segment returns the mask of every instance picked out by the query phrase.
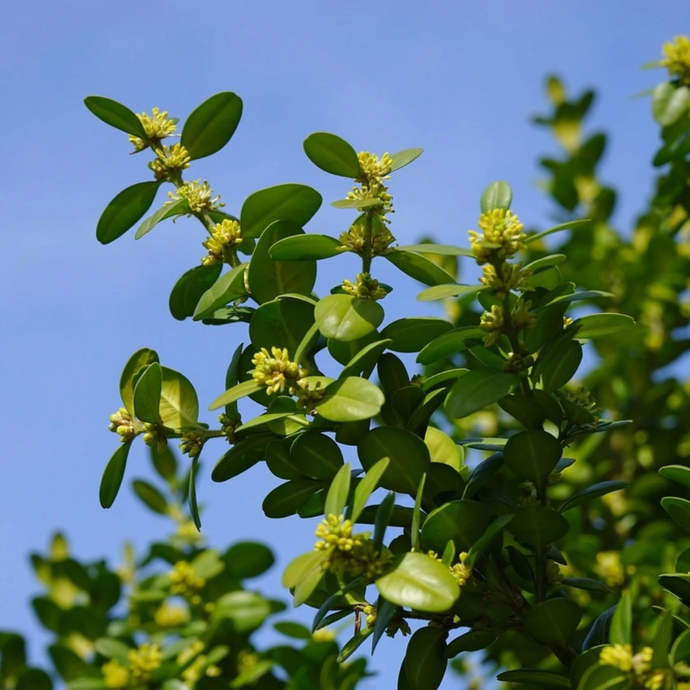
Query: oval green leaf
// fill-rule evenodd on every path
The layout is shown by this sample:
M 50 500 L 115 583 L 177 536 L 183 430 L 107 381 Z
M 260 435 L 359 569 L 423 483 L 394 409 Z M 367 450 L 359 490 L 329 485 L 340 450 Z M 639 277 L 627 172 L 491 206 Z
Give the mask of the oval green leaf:
M 243 107 L 242 100 L 235 94 L 231 92 L 221 92 L 209 98 L 196 108 L 188 117 L 182 130 L 181 143 L 187 150 L 192 159 L 199 159 L 214 154 L 226 145 L 234 133 L 240 121 Z
M 107 244 L 117 239 L 130 229 L 134 224 L 142 218 L 152 205 L 161 182 L 155 181 L 149 181 L 135 184 L 123 190 L 111 201 L 103 212 L 98 222 L 96 232 L 97 239 L 103 244 Z
M 445 403 L 445 410 L 450 417 L 456 419 L 462 418 L 480 410 L 510 394 L 519 384 L 520 378 L 516 374 L 487 369 L 471 370 L 456 380 L 448 394 Z
M 136 137 L 146 139 L 146 133 L 141 122 L 134 112 L 118 102 L 108 98 L 100 96 L 89 96 L 84 99 L 85 106 L 97 117 L 107 124 Z
M 319 168 L 331 174 L 355 179 L 359 178 L 362 174 L 358 156 L 355 150 L 348 142 L 334 134 L 318 132 L 312 134 L 305 139 L 303 146 L 307 157 Z

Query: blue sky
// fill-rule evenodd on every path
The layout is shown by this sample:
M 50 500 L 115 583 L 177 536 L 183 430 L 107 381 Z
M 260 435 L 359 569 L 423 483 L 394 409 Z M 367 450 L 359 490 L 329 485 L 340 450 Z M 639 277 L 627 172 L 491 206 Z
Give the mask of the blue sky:
M 87 94 L 107 95 L 140 112 L 158 106 L 183 119 L 201 100 L 223 89 L 237 92 L 245 102 L 244 118 L 231 144 L 221 154 L 195 164 L 194 175 L 208 179 L 234 213 L 251 191 L 283 182 L 302 182 L 320 189 L 326 201 L 342 197 L 345 181 L 316 170 L 302 153 L 301 142 L 312 131 L 332 131 L 349 140 L 357 150 L 388 151 L 424 146 L 425 155 L 391 181 L 396 203 L 394 233 L 406 244 L 427 233 L 446 243 L 466 243 L 466 230 L 475 225 L 480 191 L 494 179 L 509 179 L 514 189 L 514 208 L 528 224 L 547 225 L 551 208 L 536 188 L 536 157 L 553 149 L 548 136 L 528 123 L 528 116 L 544 109 L 543 78 L 547 72 L 559 72 L 573 91 L 589 85 L 601 91 L 591 124 L 613 131 L 603 176 L 622 188 L 616 220 L 624 228 L 647 197 L 652 175 L 648 165 L 658 137 L 646 100 L 629 99 L 661 78 L 637 68 L 658 56 L 662 42 L 689 29 L 673 19 L 687 9 L 685 2 L 506 2 L 320 2 L 314 1 L 169 3 L 26 2 L 6 7 L 0 29 L 2 176 L 0 203 L 5 255 L 0 284 L 5 323 L 0 338 L 4 471 L 0 491 L 0 626 L 21 629 L 40 642 L 27 600 L 37 589 L 27 564 L 27 551 L 43 547 L 54 528 L 66 530 L 81 557 L 116 557 L 125 537 L 140 545 L 164 532 L 167 526 L 124 493 L 109 512 L 98 507 L 97 490 L 102 470 L 117 441 L 107 430 L 107 416 L 119 405 L 117 382 L 126 357 L 143 345 L 158 349 L 164 363 L 185 373 L 196 384 L 203 404 L 219 394 L 228 357 L 244 335 L 241 328 L 215 329 L 173 320 L 166 309 L 169 291 L 178 276 L 200 260 L 202 233 L 192 222 L 163 226 L 136 244 L 129 235 L 107 248 L 96 243 L 95 226 L 102 209 L 121 188 L 149 178 L 142 157 L 130 157 L 127 137 L 96 120 L 81 104 Z M 259 467 L 229 483 L 214 486 L 206 476 L 199 487 L 206 504 L 205 529 L 211 542 L 220 546 L 240 538 L 260 538 L 274 545 L 281 563 L 261 584 L 273 594 L 279 594 L 279 574 L 289 557 L 311 546 L 313 521 L 269 521 L 261 512 L 261 497 L 277 483 L 265 470 Z M 400 288 L 385 302 L 390 319 L 420 312 L 413 300 L 417 287 L 398 276 L 381 274 Z M 385 641 L 372 664 L 382 673 L 370 688 L 392 688 L 403 645 Z M 339 233 L 347 218 L 326 207 L 307 227 L 311 232 Z M 354 273 L 355 265 L 328 263 L 325 288 Z M 144 453 L 132 455 L 128 477 L 148 474 Z M 206 470 L 222 451 L 210 449 Z

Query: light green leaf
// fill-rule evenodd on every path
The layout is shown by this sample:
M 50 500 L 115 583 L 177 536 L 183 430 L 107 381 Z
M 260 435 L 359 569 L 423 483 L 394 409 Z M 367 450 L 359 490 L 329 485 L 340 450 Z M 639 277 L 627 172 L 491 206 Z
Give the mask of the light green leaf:
M 345 341 L 355 340 L 364 337 L 376 329 L 384 319 L 384 310 L 376 301 L 357 298 L 350 295 L 336 294 L 325 297 L 318 302 L 313 312 L 320 331 L 325 337 Z
M 384 396 L 380 389 L 374 384 L 365 379 L 354 377 L 350 377 L 332 382 L 326 387 L 324 397 L 315 404 L 315 408 L 324 419 L 335 422 L 352 422 L 371 418 L 378 414 L 385 400 Z
M 672 125 L 684 115 L 688 110 L 688 106 L 690 103 L 690 89 L 686 86 L 677 86 L 670 82 L 662 82 L 653 89 L 652 94 L 652 111 L 655 121 L 665 127 Z
M 396 248 L 400 250 L 422 254 L 426 254 L 446 256 L 473 256 L 471 250 L 450 245 L 443 245 L 432 242 L 409 245 L 400 245 Z
M 553 227 L 545 231 L 528 236 L 524 243 L 524 244 L 528 245 L 545 237 L 554 233 L 566 230 L 573 230 L 586 229 L 592 226 L 592 221 L 589 219 L 584 219 L 582 220 L 576 220 L 567 222 Z
M 349 463 L 345 463 L 339 470 L 331 483 L 326 499 L 324 513 L 327 518 L 330 515 L 340 516 L 344 514 L 350 489 L 351 477 L 351 467 Z
M 686 488 L 690 488 L 690 468 L 679 465 L 668 465 L 659 469 L 659 474 L 677 483 Z
M 122 401 L 124 406 L 131 416 L 135 416 L 134 409 L 134 381 L 139 372 L 146 367 L 151 364 L 159 361 L 158 355 L 154 350 L 147 348 L 142 348 L 134 353 L 129 359 L 126 364 L 121 375 L 120 382 L 120 390 Z
M 196 427 L 199 413 L 198 397 L 194 388 L 190 381 L 180 373 L 166 367 L 162 367 L 162 384 L 160 402 L 160 417 L 165 426 L 178 431 L 187 429 L 191 427 Z
M 135 233 L 135 239 L 139 239 L 149 232 L 159 223 L 168 218 L 184 214 L 189 212 L 189 205 L 187 199 L 179 199 L 179 200 L 166 204 L 155 212 L 152 216 L 144 220 Z
M 201 297 L 198 302 L 194 311 L 193 320 L 198 321 L 213 314 L 213 312 L 229 303 L 246 295 L 246 290 L 244 282 L 244 273 L 248 263 L 243 263 L 238 266 L 233 268 L 220 277 Z
M 424 149 L 420 148 L 412 148 L 400 151 L 391 155 L 392 163 L 391 168 L 391 172 L 398 170 L 413 162 L 415 160 L 423 153 Z
M 488 186 L 482 194 L 480 202 L 481 213 L 487 213 L 495 209 L 509 210 L 512 202 L 512 191 L 510 186 L 507 182 L 501 181 L 497 181 Z
M 134 396 L 133 400 L 135 415 L 140 421 L 155 424 L 161 422 L 160 408 L 162 388 L 162 370 L 160 364 L 155 362 L 146 368 L 138 380 L 134 389 Z
M 610 644 L 614 645 L 618 644 L 623 645 L 632 644 L 632 604 L 630 592 L 626 589 L 621 596 L 612 619 L 609 635 L 609 640 Z
M 382 477 L 388 467 L 390 460 L 389 458 L 383 458 L 369 468 L 364 477 L 360 481 L 355 490 L 354 494 L 350 519 L 355 524 L 363 511 L 370 496 L 378 487 Z
M 569 328 L 577 329 L 575 337 L 579 339 L 590 339 L 598 337 L 607 336 L 623 332 L 635 326 L 635 321 L 629 316 L 621 314 L 609 313 L 602 313 L 584 316 L 574 321 Z
M 344 367 L 339 378 L 345 378 L 351 376 L 358 376 L 362 373 L 365 378 L 369 376 L 381 354 L 392 342 L 388 339 L 384 339 L 368 344 L 357 353 Z
M 168 515 L 168 505 L 165 496 L 153 485 L 143 480 L 134 480 L 132 484 L 132 488 L 141 501 L 154 512 L 163 515 Z
M 208 410 L 212 411 L 224 406 L 232 403 L 242 398 L 258 391 L 262 390 L 263 386 L 259 382 L 252 378 L 227 390 L 211 403 Z
M 269 248 L 269 255 L 271 259 L 281 261 L 307 261 L 327 259 L 343 253 L 338 249 L 341 245 L 337 239 L 328 236 L 315 234 L 289 236 L 279 240 Z

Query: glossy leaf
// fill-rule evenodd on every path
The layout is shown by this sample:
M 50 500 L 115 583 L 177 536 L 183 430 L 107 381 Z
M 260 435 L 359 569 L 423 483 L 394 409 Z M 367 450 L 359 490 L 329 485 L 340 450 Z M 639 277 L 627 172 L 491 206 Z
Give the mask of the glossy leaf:
M 482 194 L 480 202 L 481 213 L 486 213 L 496 209 L 501 209 L 508 210 L 512 202 L 512 191 L 510 186 L 507 182 L 501 181 L 497 181 L 488 186 Z
M 486 289 L 484 286 L 468 285 L 453 283 L 450 284 L 442 284 L 434 285 L 424 290 L 417 295 L 417 300 L 422 301 L 438 301 L 460 296 L 464 297 L 468 295 L 480 293 Z
M 436 264 L 416 253 L 398 249 L 394 249 L 383 256 L 387 260 L 404 273 L 413 278 L 427 285 L 441 285 L 454 282 L 452 276 Z
M 242 383 L 237 385 L 226 391 L 213 401 L 208 409 L 212 411 L 222 407 L 231 404 L 236 401 L 253 393 L 262 390 L 263 386 L 259 382 L 252 378 Z
M 214 467 L 211 475 L 213 482 L 223 482 L 235 477 L 251 468 L 264 458 L 268 443 L 272 441 L 274 436 L 265 434 L 258 434 L 249 436 L 232 446 L 221 458 Z
M 583 219 L 581 220 L 573 220 L 553 227 L 542 232 L 529 235 L 524 242 L 527 246 L 532 243 L 552 234 L 566 230 L 571 230 L 586 229 L 591 227 L 592 223 L 591 219 Z
M 231 92 L 221 92 L 209 98 L 196 108 L 188 117 L 182 130 L 181 143 L 187 150 L 192 159 L 198 159 L 212 155 L 223 148 L 228 142 L 236 130 L 242 115 L 242 100 L 235 94 Z
M 635 321 L 629 316 L 621 314 L 609 313 L 603 313 L 584 316 L 574 321 L 570 328 L 577 328 L 576 337 L 579 339 L 589 339 L 617 334 L 625 331 L 635 326 Z
M 345 378 L 349 376 L 357 376 L 362 375 L 366 378 L 369 376 L 381 354 L 392 342 L 387 339 L 373 342 L 360 349 L 354 356 L 343 368 L 340 374 L 339 378 Z
M 193 314 L 193 320 L 198 321 L 213 314 L 213 312 L 229 303 L 242 297 L 246 294 L 246 290 L 244 282 L 244 274 L 247 264 L 243 263 L 227 272 L 223 275 L 207 290 L 202 295 L 197 304 Z
M 684 115 L 687 113 L 690 102 L 690 89 L 686 86 L 677 86 L 670 82 L 662 82 L 653 89 L 652 96 L 652 112 L 655 120 L 661 125 L 665 127 L 672 125 Z
M 101 507 L 107 509 L 111 507 L 119 491 L 124 475 L 126 467 L 127 459 L 132 442 L 130 441 L 119 446 L 107 464 L 101 480 L 99 492 L 99 498 Z
M 307 479 L 300 479 L 286 482 L 270 492 L 265 498 L 262 505 L 263 511 L 267 517 L 276 519 L 294 515 L 301 506 L 317 491 L 322 487 L 322 483 Z
M 535 430 L 520 432 L 509 439 L 504 448 L 504 462 L 509 467 L 520 477 L 531 481 L 538 487 L 544 487 L 549 476 L 562 456 L 561 444 L 554 436 L 544 431 Z
M 305 139 L 303 146 L 307 157 L 319 168 L 331 174 L 356 179 L 362 176 L 362 172 L 357 154 L 353 147 L 343 139 L 333 134 L 322 132 L 312 134 Z
M 417 630 L 412 636 L 408 644 L 404 660 L 405 673 L 410 690 L 437 690 L 440 686 L 445 674 L 448 662 L 445 653 L 447 632 L 441 628 L 431 627 L 424 627 Z
M 548 645 L 555 645 L 561 647 L 567 647 L 568 641 L 577 628 L 582 616 L 582 611 L 576 603 L 569 599 L 551 599 L 537 604 L 527 612 L 524 619 L 526 632 L 538 642 Z
M 417 358 L 417 362 L 423 365 L 429 365 L 439 360 L 467 349 L 471 343 L 482 340 L 486 333 L 477 327 L 469 326 L 451 330 L 443 334 L 428 344 L 422 349 Z
M 572 688 L 568 678 L 557 673 L 545 671 L 537 669 L 515 669 L 517 670 L 508 671 L 501 673 L 497 676 L 497 680 L 510 683 L 516 683 L 522 686 L 528 687 L 532 686 L 549 688 L 552 690 L 559 688 Z
M 409 245 L 399 245 L 396 249 L 423 254 L 428 254 L 442 256 L 473 256 L 471 250 L 451 245 L 443 245 L 432 242 Z
M 383 458 L 370 467 L 355 489 L 352 506 L 352 511 L 350 517 L 353 523 L 356 523 L 365 507 L 370 496 L 379 486 L 381 479 L 387 468 L 390 462 L 389 458 Z
M 314 325 L 314 305 L 296 298 L 286 297 L 262 304 L 252 317 L 249 328 L 249 336 L 255 349 L 265 348 L 270 352 L 272 347 L 287 348 L 290 356 L 296 359 L 300 346 Z
M 283 261 L 306 261 L 327 259 L 343 253 L 338 249 L 341 245 L 337 239 L 325 235 L 311 234 L 290 236 L 279 240 L 269 248 L 269 257 L 274 260 Z
M 392 163 L 391 168 L 391 172 L 395 171 L 402 168 L 411 163 L 415 160 L 423 153 L 424 149 L 420 148 L 412 148 L 400 151 L 391 155 Z
M 324 419 L 335 422 L 353 422 L 372 418 L 378 414 L 385 400 L 384 396 L 380 389 L 374 384 L 365 379 L 354 377 L 348 377 L 329 384 L 325 389 L 325 396 L 315 404 L 315 408 Z
M 182 374 L 166 367 L 162 367 L 162 382 L 160 404 L 160 417 L 164 425 L 175 430 L 184 430 L 197 425 L 199 410 L 198 396 L 191 382 Z
M 391 322 L 381 331 L 381 337 L 392 340 L 389 349 L 396 352 L 418 352 L 432 341 L 451 330 L 453 326 L 445 319 L 430 317 L 408 317 Z
M 151 216 L 143 221 L 135 233 L 135 239 L 139 239 L 148 233 L 158 224 L 164 220 L 173 217 L 187 213 L 189 213 L 189 205 L 187 199 L 180 199 L 173 202 L 167 203 L 159 209 Z
M 375 585 L 381 595 L 390 602 L 399 606 L 405 606 L 417 611 L 434 612 L 443 612 L 449 610 L 460 594 L 458 584 L 447 568 L 441 563 L 425 554 L 409 552 L 395 558 L 389 572 L 376 580 Z
M 560 513 L 612 492 L 624 489 L 628 487 L 628 483 L 618 480 L 611 480 L 598 483 L 581 490 L 573 494 L 570 498 L 565 501 L 559 510 Z
M 141 219 L 152 205 L 160 185 L 158 181 L 138 183 L 127 188 L 121 192 L 111 201 L 103 212 L 98 222 L 96 232 L 97 239 L 103 244 L 107 244 L 119 238 Z
M 432 511 L 425 520 L 422 529 L 422 541 L 424 549 L 429 549 L 441 553 L 449 541 L 453 541 L 458 551 L 469 551 L 472 546 L 484 533 L 489 523 L 490 511 L 485 505 L 476 501 L 466 500 L 457 500 L 448 502 Z
M 550 508 L 544 506 L 536 505 L 523 508 L 516 513 L 507 529 L 518 538 L 536 549 L 542 549 L 564 536 L 568 530 L 568 522 L 563 516 Z
M 249 196 L 242 206 L 240 218 L 243 237 L 256 238 L 272 223 L 277 220 L 289 220 L 302 228 L 311 219 L 321 206 L 322 198 L 317 191 L 307 186 L 299 184 L 283 184 L 258 191 Z
M 146 133 L 141 122 L 135 113 L 125 106 L 109 98 L 100 96 L 89 96 L 84 99 L 85 106 L 97 117 L 107 124 L 126 133 L 142 139 L 146 139 Z
M 659 469 L 659 474 L 677 483 L 686 488 L 690 488 L 690 468 L 680 465 L 668 465 Z
M 676 497 L 666 497 L 661 500 L 661 504 L 664 509 L 677 524 L 687 532 L 690 532 L 690 501 Z
M 324 512 L 325 516 L 333 515 L 338 516 L 344 514 L 350 490 L 351 476 L 351 467 L 349 463 L 345 463 L 339 470 L 331 483 L 326 499 Z
M 622 690 L 628 682 L 628 674 L 617 667 L 605 665 L 599 666 L 598 665 L 590 668 L 583 676 L 578 686 L 578 690 Z
M 130 415 L 134 416 L 134 381 L 141 370 L 153 363 L 159 361 L 158 355 L 154 350 L 147 348 L 142 348 L 134 353 L 129 359 L 126 364 L 121 375 L 120 382 L 120 390 L 121 396 L 124 406 Z
M 318 302 L 314 310 L 314 315 L 320 331 L 324 337 L 345 341 L 355 340 L 366 336 L 377 328 L 384 319 L 384 311 L 379 303 L 372 300 L 356 298 L 350 295 L 337 294 L 325 297 Z
M 480 410 L 510 394 L 519 384 L 519 377 L 515 374 L 487 369 L 471 370 L 456 380 L 448 394 L 445 403 L 445 410 L 451 418 L 460 419 Z
M 200 299 L 215 283 L 219 278 L 222 268 L 222 263 L 207 265 L 199 265 L 184 273 L 177 281 L 170 295 L 169 302 L 170 312 L 175 319 L 180 320 L 193 316 Z
M 157 363 L 153 363 L 147 367 L 139 378 L 134 389 L 134 396 L 133 401 L 135 414 L 140 421 L 155 424 L 159 423 L 161 419 L 160 410 L 162 387 L 162 367 Z
M 291 462 L 299 471 L 302 476 L 323 480 L 332 480 L 343 466 L 343 456 L 337 443 L 327 436 L 315 431 L 309 431 L 297 437 L 290 449 Z
M 609 634 L 609 642 L 613 645 L 619 644 L 621 645 L 632 644 L 632 605 L 630 592 L 627 590 L 622 594 L 612 618 Z

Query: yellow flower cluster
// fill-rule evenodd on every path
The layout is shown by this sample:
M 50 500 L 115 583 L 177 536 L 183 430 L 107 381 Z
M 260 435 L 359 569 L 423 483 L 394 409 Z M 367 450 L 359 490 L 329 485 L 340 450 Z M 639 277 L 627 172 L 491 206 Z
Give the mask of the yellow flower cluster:
M 110 431 L 116 433 L 120 436 L 120 440 L 124 443 L 132 440 L 139 433 L 136 428 L 135 423 L 128 411 L 124 408 L 120 408 L 117 412 L 110 415 L 109 420 L 110 421 L 109 428 Z
M 290 390 L 291 394 L 297 397 L 297 402 L 300 407 L 311 414 L 315 414 L 314 407 L 316 403 L 322 399 L 325 394 L 325 390 L 322 385 L 321 381 L 311 382 L 304 378 L 298 380 L 294 386 Z
M 182 436 L 179 446 L 182 453 L 192 458 L 198 457 L 200 454 L 206 439 L 198 433 L 194 432 L 185 432 Z
M 483 312 L 480 318 L 480 329 L 488 333 L 483 340 L 485 346 L 490 347 L 497 343 L 501 336 L 505 325 L 504 317 L 502 308 L 497 305 L 492 305 L 491 310 Z
M 209 253 L 201 259 L 202 264 L 207 265 L 223 262 L 225 259 L 225 248 L 233 248 L 239 245 L 242 241 L 241 230 L 239 222 L 229 219 L 224 219 L 221 223 L 215 224 L 211 230 L 211 237 L 202 243 Z
M 110 660 L 101 667 L 104 682 L 107 688 L 116 689 L 126 688 L 129 684 L 130 678 L 130 672 L 127 667 L 114 660 Z
M 522 269 L 522 263 L 515 264 L 503 263 L 501 266 L 501 275 L 499 276 L 495 267 L 491 264 L 485 264 L 480 279 L 481 283 L 491 288 L 495 295 L 501 299 L 512 290 L 529 291 L 532 289 L 526 284 L 531 274 L 529 270 Z
M 189 619 L 189 611 L 185 607 L 164 602 L 156 611 L 154 615 L 155 623 L 162 628 L 173 628 L 185 624 Z
M 339 238 L 340 244 L 339 251 L 350 251 L 356 253 L 362 253 L 367 244 L 364 221 L 359 221 L 354 224 L 346 231 L 342 233 Z M 390 245 L 396 241 L 386 224 L 374 222 L 370 246 L 372 256 L 379 256 L 384 255 L 390 251 Z
M 145 112 L 136 115 L 143 126 L 147 139 L 152 142 L 156 143 L 167 137 L 172 136 L 176 131 L 176 124 L 174 120 L 168 117 L 168 111 L 162 111 L 158 108 L 154 107 L 150 116 Z M 136 152 L 141 151 L 148 147 L 149 143 L 140 138 L 133 135 L 129 135 L 129 140 L 134 146 Z
M 138 688 L 146 684 L 152 672 L 158 669 L 162 662 L 162 653 L 160 648 L 157 644 L 145 643 L 135 649 L 128 650 L 128 665 L 126 666 L 115 660 L 110 661 L 103 665 L 101 669 L 106 687 L 116 689 L 132 687 Z
M 259 661 L 259 657 L 258 653 L 245 649 L 239 652 L 237 656 L 237 661 L 238 673 L 241 674 L 245 673 L 256 667 Z
M 144 433 L 142 438 L 147 445 L 151 447 L 156 447 L 160 450 L 164 449 L 167 445 L 167 439 L 163 431 L 159 425 L 150 423 L 144 423 L 143 425 Z
M 673 671 L 669 668 L 652 670 L 651 665 L 654 650 L 650 647 L 645 647 L 638 653 L 634 655 L 631 644 L 622 645 L 616 644 L 604 647 L 600 652 L 599 661 L 602 664 L 613 666 L 626 673 L 632 674 L 637 683 L 635 687 L 643 687 L 649 690 L 662 690 L 666 688 L 670 688 L 673 681 Z
M 221 425 L 221 430 L 225 436 L 229 443 L 235 444 L 235 430 L 241 425 L 241 421 L 238 419 L 231 419 L 226 413 L 222 413 L 218 418 Z
M 375 549 L 373 543 L 369 539 L 369 533 L 353 534 L 353 523 L 349 520 L 345 520 L 342 515 L 336 516 L 330 513 L 318 526 L 314 534 L 320 539 L 315 545 L 315 551 L 323 550 L 328 552 L 328 557 L 325 563 L 324 568 L 340 576 L 348 576 L 355 577 L 362 575 L 368 580 L 372 580 L 381 575 L 389 556 L 382 554 Z
M 575 389 L 568 389 L 566 393 L 569 400 L 579 407 L 595 415 L 599 411 L 597 405 L 596 401 L 590 392 L 583 386 L 579 386 Z
M 462 551 L 459 555 L 460 563 L 456 564 L 451 567 L 451 572 L 460 586 L 464 586 L 472 574 L 472 567 L 465 564 L 468 557 L 468 553 Z
M 375 209 L 376 215 L 385 221 L 385 215 L 392 212 L 392 198 L 382 180 L 388 179 L 393 161 L 387 151 L 380 158 L 375 154 L 368 152 L 359 152 L 358 157 L 362 174 L 356 181 L 362 186 L 353 188 L 348 194 L 347 198 L 355 201 L 377 199 L 383 203 Z
M 366 617 L 366 627 L 373 628 L 376 622 L 377 616 L 377 607 L 373 605 L 368 604 L 362 608 L 362 612 Z
M 675 36 L 673 41 L 665 43 L 662 49 L 664 56 L 661 63 L 668 71 L 670 77 L 678 79 L 681 84 L 690 85 L 690 38 L 687 36 Z
M 345 292 L 355 297 L 363 299 L 378 300 L 383 299 L 389 292 L 380 285 L 378 280 L 372 278 L 369 273 L 359 273 L 356 278 L 356 283 L 346 280 L 343 281 L 342 286 Z
M 472 252 L 479 265 L 502 260 L 512 257 L 520 250 L 524 248 L 524 241 L 527 236 L 523 231 L 524 227 L 517 216 L 507 209 L 495 209 L 481 214 L 478 224 L 482 233 L 473 230 L 469 231 Z
M 512 319 L 513 327 L 517 330 L 521 330 L 527 328 L 533 328 L 536 324 L 536 316 L 529 311 L 532 305 L 531 301 L 520 300 L 515 310 L 512 315 Z
M 186 561 L 178 561 L 170 572 L 169 577 L 171 584 L 171 593 L 189 598 L 194 603 L 198 603 L 197 593 L 204 587 L 206 583 L 205 579 L 197 575 L 190 563 Z
M 202 182 L 198 179 L 187 183 L 177 188 L 174 192 L 167 193 L 169 197 L 173 202 L 185 198 L 188 202 L 190 211 L 194 213 L 208 212 L 216 210 L 225 205 L 220 202 L 220 195 L 212 199 L 213 191 L 207 181 Z
M 287 349 L 283 348 L 272 347 L 270 354 L 265 347 L 255 354 L 252 361 L 255 367 L 251 372 L 254 379 L 261 384 L 266 386 L 269 395 L 279 392 L 284 393 L 288 381 L 296 382 L 307 376 L 307 371 L 301 368 L 298 363 L 291 361 Z M 295 388 L 291 384 L 289 391 L 292 395 Z
M 163 145 L 155 150 L 157 158 L 150 162 L 148 166 L 154 174 L 155 180 L 162 180 L 168 178 L 170 173 L 176 174 L 180 171 L 189 167 L 191 158 L 186 148 L 178 143 L 170 147 Z
M 625 569 L 621 562 L 619 552 L 614 551 L 597 552 L 596 560 L 595 571 L 605 582 L 610 587 L 614 587 L 621 586 L 625 581 Z

